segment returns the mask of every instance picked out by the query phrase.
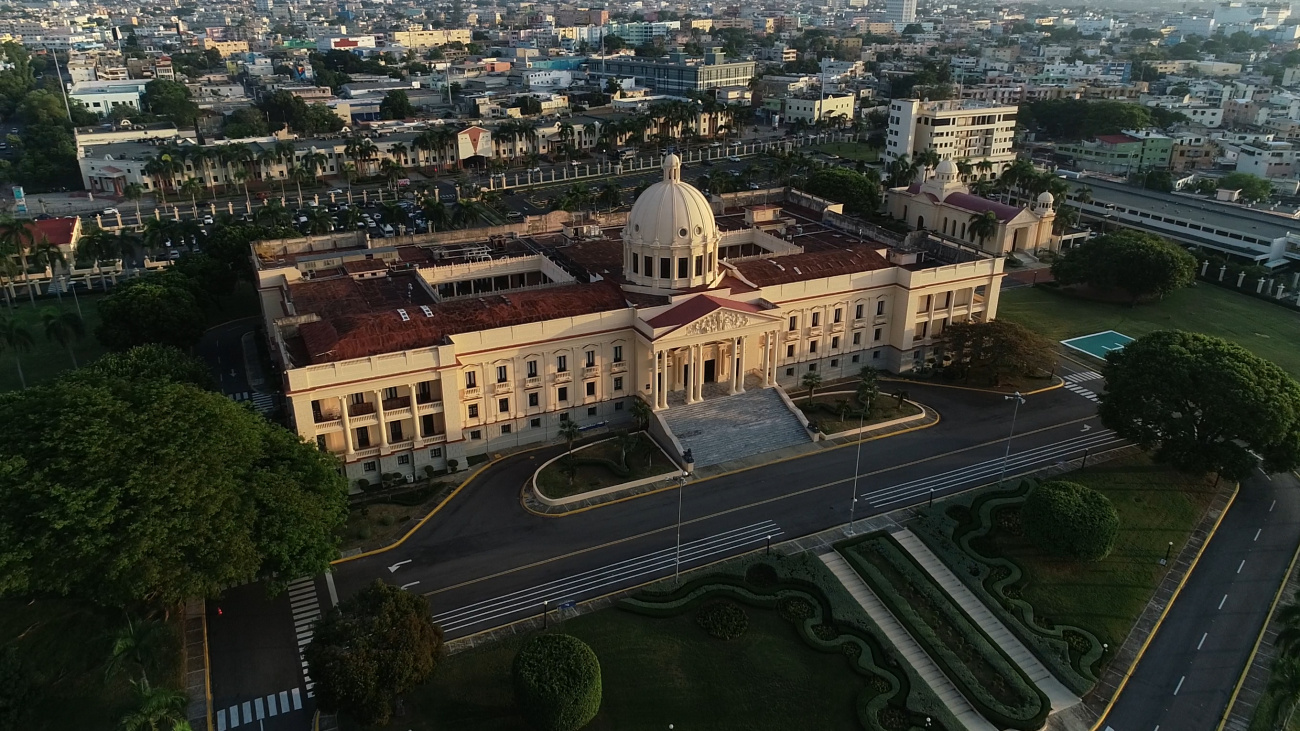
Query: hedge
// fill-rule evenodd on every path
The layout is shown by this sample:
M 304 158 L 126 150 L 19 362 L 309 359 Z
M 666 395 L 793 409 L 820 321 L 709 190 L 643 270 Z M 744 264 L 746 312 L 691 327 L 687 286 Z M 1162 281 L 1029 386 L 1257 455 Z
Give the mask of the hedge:
M 920 510 L 920 515 L 908 523 L 909 529 L 952 569 L 954 574 L 1016 635 L 1061 682 L 1078 695 L 1085 695 L 1099 680 L 1094 668 L 1104 652 L 1101 643 L 1090 631 L 1071 625 L 1042 625 L 1037 622 L 1034 606 L 1014 595 L 1014 588 L 1023 581 L 1024 573 L 1019 565 L 1005 557 L 985 557 L 972 547 L 971 542 L 986 535 L 992 528 L 993 512 L 1000 508 L 1019 504 L 1036 483 L 1031 480 L 1023 480 L 1008 488 L 995 486 L 945 500 L 941 507 Z M 1086 650 L 1073 650 L 1066 639 L 1067 632 L 1083 639 L 1089 645 Z M 964 518 L 952 517 L 956 511 L 964 512 Z
M 1116 509 L 1105 495 L 1082 484 L 1060 480 L 1043 483 L 1031 491 L 1024 501 L 1021 511 L 1021 521 L 1025 535 L 1040 549 L 1052 555 L 1083 561 L 1101 561 L 1111 552 L 1118 534 L 1119 518 Z
M 858 698 L 858 719 L 867 731 L 899 731 L 925 728 L 925 718 L 930 717 L 932 731 L 960 731 L 963 727 L 906 662 L 900 662 L 897 650 L 870 620 L 861 607 L 818 559 L 805 554 L 786 556 L 750 555 L 723 564 L 712 573 L 677 585 L 664 581 L 619 604 L 620 609 L 652 617 L 671 617 L 723 597 L 750 606 L 774 610 L 793 623 L 805 644 L 816 651 L 839 654 L 847 658 L 853 671 L 866 678 L 868 690 Z
M 748 628 L 748 617 L 742 608 L 734 602 L 728 601 L 715 601 L 704 605 L 697 611 L 696 622 L 712 637 L 723 640 L 729 640 L 741 637 Z
M 979 712 L 999 727 L 1030 731 L 1041 727 L 1050 711 L 1050 702 L 1024 673 L 887 533 L 873 533 L 864 537 L 838 543 L 835 548 L 867 583 Z M 904 586 L 919 593 L 937 615 L 928 621 L 913 603 L 903 597 Z M 980 665 L 1000 679 L 1004 694 L 1000 699 L 976 670 Z M 975 654 L 970 659 L 962 659 L 955 646 L 966 646 Z M 957 636 L 956 640 L 940 636 L 945 628 Z
M 563 634 L 543 634 L 531 638 L 520 648 L 513 661 L 512 674 L 516 701 L 524 718 L 538 731 L 578 731 L 599 713 L 602 693 L 600 665 L 594 651 L 578 638 Z

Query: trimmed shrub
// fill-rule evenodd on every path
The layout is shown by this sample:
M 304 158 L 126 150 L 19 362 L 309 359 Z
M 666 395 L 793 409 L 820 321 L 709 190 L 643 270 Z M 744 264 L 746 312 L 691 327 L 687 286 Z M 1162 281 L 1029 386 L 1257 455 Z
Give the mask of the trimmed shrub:
M 696 615 L 697 624 L 713 637 L 722 640 L 730 640 L 738 638 L 744 634 L 748 626 L 748 617 L 742 608 L 734 602 L 723 600 L 709 603 L 701 607 Z
M 525 720 L 538 731 L 576 731 L 591 721 L 599 712 L 602 695 L 601 671 L 598 659 L 593 650 L 578 638 L 562 634 L 546 634 L 533 637 L 520 648 L 514 659 L 512 673 L 516 702 Z
M 1117 538 L 1119 523 L 1118 513 L 1107 497 L 1083 485 L 1065 481 L 1054 481 L 1041 484 L 1028 495 L 1021 510 L 1021 523 L 1024 533 L 1038 548 L 1052 555 L 1083 561 L 1098 561 L 1105 558 L 1111 551 Z

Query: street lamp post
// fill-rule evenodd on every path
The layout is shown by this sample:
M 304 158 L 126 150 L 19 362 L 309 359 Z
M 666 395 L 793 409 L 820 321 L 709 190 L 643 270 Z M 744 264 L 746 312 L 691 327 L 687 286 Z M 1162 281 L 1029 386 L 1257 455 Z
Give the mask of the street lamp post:
M 1008 465 L 1012 439 L 1014 435 L 1015 424 L 1018 413 L 1018 407 L 1026 401 L 1018 391 L 1013 394 L 1008 396 L 1004 396 L 1004 400 L 1014 400 L 1013 417 L 1005 451 L 1004 458 L 999 477 L 999 484 L 1003 481 Z
M 678 484 L 678 493 L 679 497 L 676 528 L 676 540 L 675 563 L 674 579 L 675 583 L 679 583 L 680 575 L 681 546 L 682 500 L 687 474 L 684 470 L 677 478 Z
M 860 460 L 865 414 L 865 408 L 860 414 L 860 425 L 858 436 L 853 479 L 852 484 L 852 496 L 850 510 L 850 516 L 847 531 L 848 535 L 853 535 L 853 527 L 857 499 L 857 490 L 860 467 Z

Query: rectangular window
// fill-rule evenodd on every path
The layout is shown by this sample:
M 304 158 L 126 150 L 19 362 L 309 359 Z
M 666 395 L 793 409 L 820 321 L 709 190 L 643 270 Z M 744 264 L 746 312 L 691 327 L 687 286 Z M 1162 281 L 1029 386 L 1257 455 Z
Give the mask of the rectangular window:
M 699 277 L 703 275 L 703 255 L 696 255 L 694 262 L 695 276 Z
M 816 340 L 809 341 L 809 353 L 816 353 L 818 344 Z
M 617 401 L 614 405 L 615 411 L 620 411 L 624 410 L 624 401 Z
M 597 416 L 597 407 L 589 407 L 587 410 L 587 416 Z
M 880 316 L 885 314 L 885 301 L 882 299 L 877 302 L 876 309 L 876 315 Z
M 502 398 L 498 400 L 498 407 L 499 413 L 509 413 L 509 398 Z
M 619 345 L 615 345 L 613 348 L 613 363 L 619 363 L 623 362 L 623 346 Z
M 872 357 L 874 361 L 875 360 L 880 358 L 880 351 L 876 350 L 878 351 L 873 351 Z
M 531 408 L 539 406 L 539 395 L 536 391 L 528 394 L 528 406 Z
M 472 430 L 470 433 L 470 440 L 479 440 L 482 438 L 482 434 L 481 430 Z
M 531 360 L 526 362 L 527 375 L 529 378 L 533 378 L 537 377 L 538 373 L 538 368 L 536 360 Z
M 370 445 L 370 436 L 368 427 L 360 427 L 356 429 L 356 437 L 355 441 L 357 449 L 368 448 Z
M 671 258 L 665 257 L 661 257 L 659 260 L 659 278 L 664 279 L 672 279 L 671 271 L 672 263 Z
M 594 397 L 596 394 L 596 385 L 595 381 L 590 381 L 585 383 L 585 388 L 586 396 L 590 397 Z
M 530 420 L 530 428 L 541 428 L 542 422 L 541 418 L 534 418 Z
M 853 332 L 853 345 L 857 346 L 861 344 L 861 332 Z
M 435 422 L 432 414 L 421 415 L 420 420 L 421 434 L 426 437 L 431 436 L 435 430 Z
M 398 396 L 397 387 L 389 387 L 384 389 L 383 390 L 383 397 L 384 401 L 396 399 Z
M 840 339 L 837 335 L 832 338 L 831 348 L 834 350 L 840 348 Z
M 811 327 L 818 327 L 820 323 L 820 313 L 815 311 L 811 314 Z
M 567 387 L 561 387 L 557 389 L 557 400 L 560 402 L 568 402 L 568 396 Z
M 639 265 L 640 257 L 634 254 L 629 258 L 631 259 L 632 273 L 639 274 Z
M 918 339 L 922 339 L 925 338 L 928 331 L 929 322 L 921 322 L 917 328 L 915 337 Z
M 648 256 L 644 256 L 644 272 L 645 276 L 649 277 L 653 276 L 653 261 L 652 257 L 647 255 Z
M 569 414 L 565 413 L 563 413 L 559 415 L 559 420 L 561 423 L 569 421 Z
M 623 377 L 615 377 L 613 380 L 613 388 L 615 391 L 619 391 L 623 390 Z
M 838 367 L 839 365 L 839 360 L 837 359 L 832 359 L 830 362 L 831 367 Z
M 563 373 L 568 371 L 567 362 L 567 355 L 559 355 L 556 360 L 557 366 L 557 372 Z
M 878 342 L 882 339 L 883 328 L 875 328 L 873 335 L 873 341 Z
M 678 278 L 689 278 L 689 259 L 686 257 L 678 257 L 677 274 Z
M 788 330 L 792 332 L 797 329 L 797 316 L 790 316 L 789 321 Z
M 864 306 L 861 304 L 857 304 L 855 308 L 855 319 L 862 319 L 863 315 Z
M 394 443 L 404 441 L 403 434 L 402 423 L 399 421 L 394 421 L 388 423 L 389 431 L 389 439 L 390 443 Z
M 589 368 L 595 366 L 595 353 L 592 349 L 585 352 L 585 366 Z
M 851 359 L 852 363 L 859 363 L 860 361 L 860 354 L 854 354 Z
M 786 376 L 789 377 L 793 377 L 795 369 L 793 368 L 787 368 L 786 371 Z
M 475 388 L 477 384 L 476 376 L 476 372 L 472 371 L 465 372 L 465 378 L 466 388 L 469 389 Z
M 842 318 L 842 311 L 840 308 L 836 308 L 833 313 L 833 322 L 837 323 L 841 322 Z
M 787 346 L 787 358 L 793 358 L 795 355 L 795 345 L 791 344 Z
M 511 424 L 505 424 L 500 426 L 500 433 L 503 435 L 507 435 L 511 433 Z
M 363 464 L 363 470 L 366 472 L 373 472 L 377 471 L 377 463 L 374 461 L 368 461 Z
M 403 454 L 402 455 L 398 455 L 397 462 L 400 465 L 410 465 L 410 454 Z
M 472 404 L 468 406 L 468 418 L 473 419 L 478 418 L 479 414 L 478 404 Z
M 443 452 L 442 448 L 432 448 L 430 451 L 430 458 L 440 458 L 443 456 Z
M 497 383 L 505 383 L 507 380 L 508 371 L 507 366 L 502 365 L 497 367 L 496 371 L 497 377 Z

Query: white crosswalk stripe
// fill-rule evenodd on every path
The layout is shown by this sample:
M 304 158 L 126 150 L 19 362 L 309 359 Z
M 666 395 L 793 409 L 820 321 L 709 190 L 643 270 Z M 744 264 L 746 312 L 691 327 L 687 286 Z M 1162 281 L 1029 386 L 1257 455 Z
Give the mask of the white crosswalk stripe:
M 266 718 L 273 717 L 302 709 L 301 686 L 292 689 L 269 694 L 264 697 L 260 696 L 250 701 L 244 701 L 216 711 L 216 731 L 224 731 L 264 721 Z
M 288 593 L 290 597 L 292 619 L 308 698 L 314 697 L 310 680 L 307 676 L 307 664 L 303 656 L 306 647 L 314 637 L 313 628 L 322 615 L 314 577 L 303 577 L 288 584 Z M 295 689 L 295 695 L 299 691 Z
M 1104 376 L 1096 371 L 1084 371 L 1064 376 L 1064 380 L 1069 383 L 1079 383 L 1084 381 L 1100 379 Z
M 1068 390 L 1092 401 L 1097 402 L 1099 401 L 1097 394 L 1093 391 L 1073 383 L 1067 383 L 1063 386 Z
M 261 413 L 268 414 L 274 411 L 278 400 L 276 394 L 270 393 L 261 393 L 239 392 L 233 394 L 229 394 L 229 398 L 237 402 L 251 402 L 255 409 Z

